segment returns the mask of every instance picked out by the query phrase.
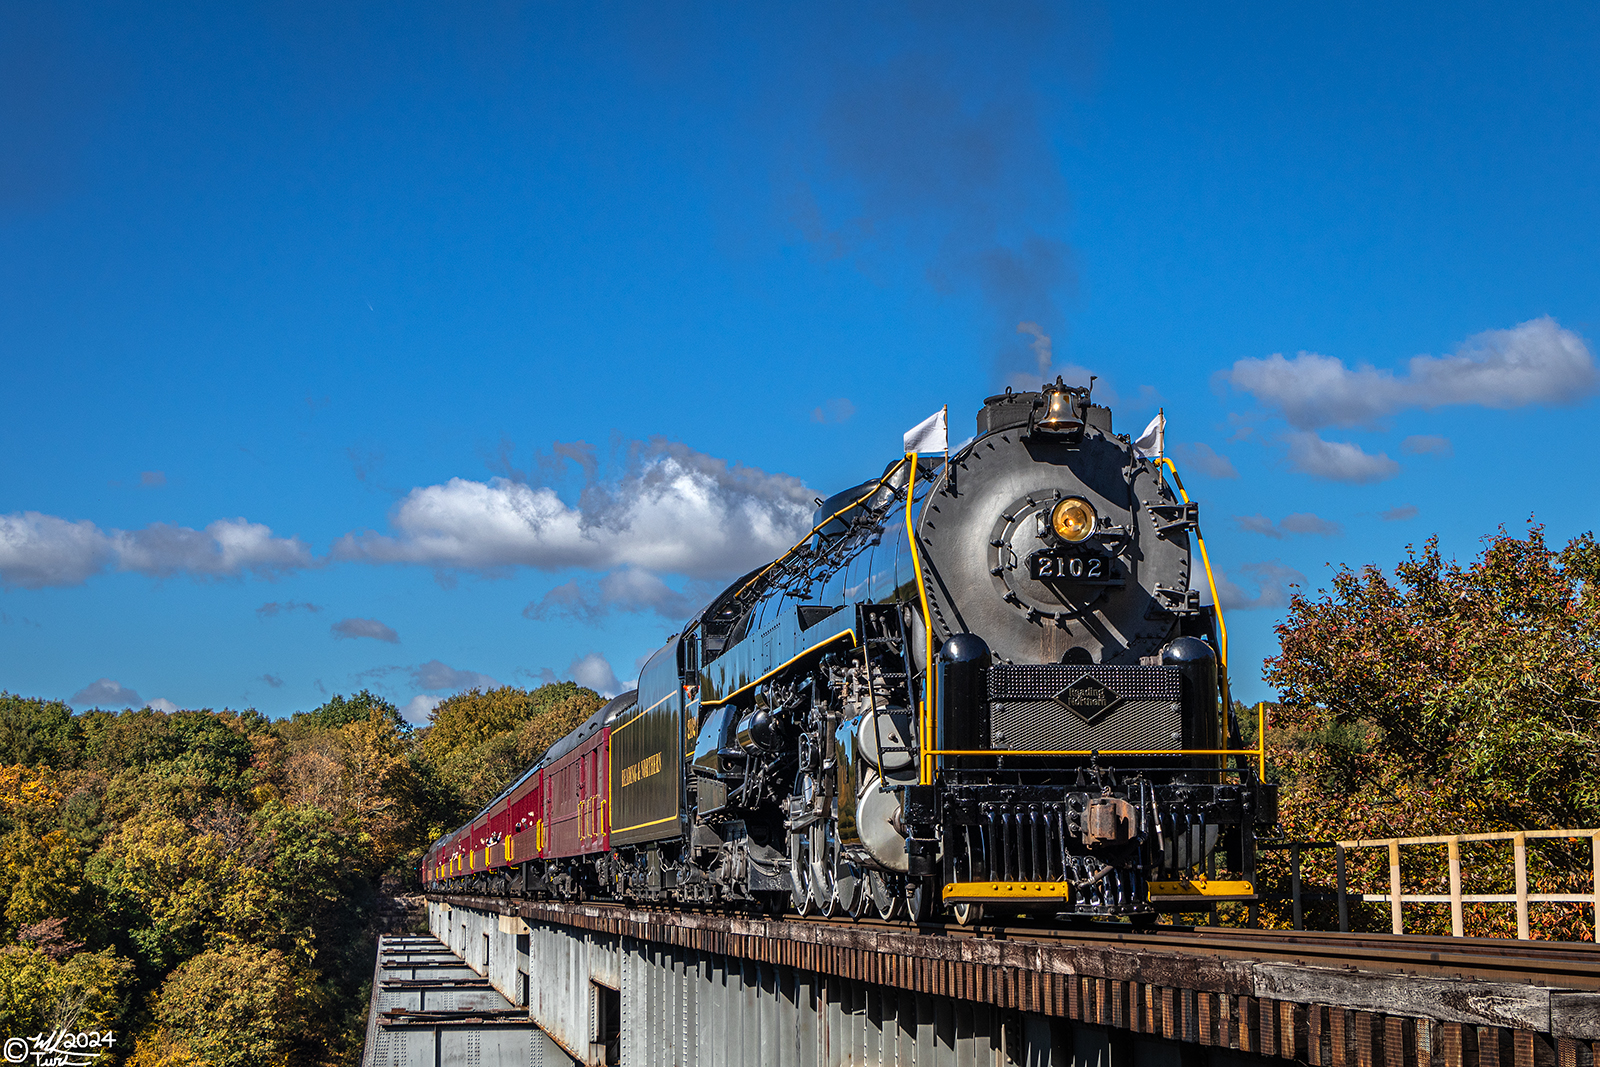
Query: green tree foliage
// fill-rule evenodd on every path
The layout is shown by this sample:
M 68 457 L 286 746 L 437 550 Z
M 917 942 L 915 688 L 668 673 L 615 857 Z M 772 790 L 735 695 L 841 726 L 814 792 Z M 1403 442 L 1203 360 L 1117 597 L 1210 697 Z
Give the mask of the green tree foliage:
M 487 691 L 475 689 L 447 698 L 433 709 L 430 731 L 423 744 L 424 750 L 436 756 L 478 744 L 509 731 L 515 731 L 531 720 L 550 721 L 558 725 L 565 722 L 575 726 L 605 702 L 598 695 L 571 682 L 557 682 L 529 691 L 507 686 Z
M 133 968 L 113 951 L 78 952 L 64 962 L 53 961 L 46 952 L 31 946 L 14 944 L 0 947 L 0 1035 L 28 1035 L 60 1029 L 104 1031 L 115 1029 L 120 1013 L 119 991 L 126 985 Z
M 65 766 L 75 756 L 77 747 L 76 728 L 69 707 L 61 702 L 27 698 L 0 691 L 0 765 L 41 765 Z
M 1436 539 L 1409 553 L 1390 577 L 1376 567 L 1338 571 L 1327 595 L 1293 597 L 1287 619 L 1279 627 L 1281 654 L 1267 661 L 1267 680 L 1282 693 L 1269 734 L 1273 766 L 1283 785 L 1283 823 L 1290 836 L 1308 841 L 1600 825 L 1600 549 L 1587 533 L 1557 551 L 1546 544 L 1542 528 L 1532 525 L 1521 539 L 1499 531 L 1468 566 L 1442 559 Z M 1556 847 L 1531 857 L 1547 877 L 1580 879 L 1586 858 Z M 1413 876 L 1438 885 L 1438 871 L 1419 868 Z
M 210 1064 L 316 1065 L 353 1062 L 359 1054 L 382 883 L 414 880 L 420 853 L 439 832 L 461 820 L 603 702 L 594 692 L 564 682 L 528 692 L 511 687 L 447 699 L 431 728 L 413 729 L 390 703 L 365 690 L 275 723 L 252 711 L 91 711 L 74 715 L 63 705 L 0 694 L 0 1028 L 0 1032 L 33 1033 L 60 1025 L 116 1031 L 122 1039 L 116 1053 L 146 1067 Z
M 570 682 L 548 684 L 530 692 L 507 686 L 485 692 L 475 689 L 443 700 L 433 711 L 432 722 L 421 743 L 422 755 L 437 768 L 441 780 L 464 803 L 451 814 L 452 821 L 463 818 L 493 799 L 519 770 L 533 762 L 545 749 L 580 724 L 605 703 L 599 695 Z
M 91 898 L 83 892 L 82 850 L 72 836 L 58 827 L 58 813 L 63 795 L 53 786 L 50 771 L 20 766 L 0 767 L 0 857 L 0 869 L 6 872 L 0 891 L 5 902 L 2 929 L 13 935 L 19 927 L 55 917 L 81 923 Z
M 291 725 L 306 726 L 324 730 L 333 730 L 352 723 L 367 721 L 375 713 L 391 723 L 399 732 L 408 729 L 395 705 L 364 689 L 349 698 L 336 694 L 325 703 L 312 711 L 295 713 L 291 718 Z
M 304 970 L 282 952 L 249 945 L 232 945 L 202 952 L 173 971 L 163 984 L 155 1003 L 156 1026 L 140 1038 L 133 1067 L 174 1067 L 179 1064 L 202 1064 L 211 1067 L 286 1067 L 292 1060 L 303 1025 L 303 1013 L 313 998 Z

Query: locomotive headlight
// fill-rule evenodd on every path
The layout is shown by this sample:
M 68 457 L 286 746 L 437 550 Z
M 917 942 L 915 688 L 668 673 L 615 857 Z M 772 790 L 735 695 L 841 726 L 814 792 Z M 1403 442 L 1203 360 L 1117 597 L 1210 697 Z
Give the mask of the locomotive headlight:
M 1051 514 L 1051 526 L 1056 535 L 1068 542 L 1078 542 L 1083 540 L 1095 531 L 1096 519 L 1094 508 L 1086 501 L 1079 498 L 1068 498 L 1057 504 Z

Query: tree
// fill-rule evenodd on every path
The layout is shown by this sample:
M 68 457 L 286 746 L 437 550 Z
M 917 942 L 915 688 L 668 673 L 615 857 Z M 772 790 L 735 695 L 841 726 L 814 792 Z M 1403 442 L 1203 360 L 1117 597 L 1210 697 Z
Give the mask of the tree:
M 79 952 L 62 962 L 53 960 L 41 948 L 25 945 L 10 945 L 0 948 L 0 1034 L 18 1036 L 62 1029 L 105 1031 L 114 1029 L 119 1007 L 119 993 L 131 975 L 131 965 L 111 950 L 94 953 Z
M 0 1027 L 32 1032 L 62 1024 L 138 1033 L 132 1061 L 145 1067 L 347 1062 L 360 1045 L 381 881 L 397 872 L 409 876 L 428 841 L 483 802 L 604 702 L 592 691 L 565 682 L 529 692 L 511 687 L 466 693 L 443 702 L 430 729 L 413 730 L 389 702 L 364 691 L 272 723 L 253 711 L 71 711 L 62 704 L 0 694 L 0 757 L 14 762 L 0 765 Z
M 71 919 L 75 929 L 80 928 L 85 899 L 80 843 L 56 825 L 62 796 L 50 771 L 19 767 L 0 767 L 0 901 L 4 901 L 1 928 L 11 931 L 52 918 Z
M 90 865 L 90 875 L 105 893 L 112 923 L 127 934 L 137 952 L 154 970 L 163 971 L 200 951 L 212 938 L 247 926 L 269 911 L 263 880 L 255 877 L 243 853 L 215 833 L 197 833 L 188 823 L 167 813 L 151 812 L 125 821 L 106 841 Z
M 406 773 L 409 766 L 406 747 L 395 720 L 374 709 L 367 719 L 347 723 L 338 730 L 341 771 L 340 813 L 356 825 L 362 841 L 372 850 L 374 864 L 384 868 L 402 850 L 416 843 L 411 830 L 415 808 Z
M 374 882 L 383 868 L 333 814 L 315 805 L 287 805 L 271 801 L 257 813 L 253 831 L 262 883 L 267 896 L 261 904 L 263 923 L 252 938 L 278 947 L 305 963 L 326 963 L 335 970 L 343 960 L 342 953 L 359 944 L 373 906 Z
M 1596 825 L 1600 816 L 1600 547 L 1585 533 L 1555 552 L 1545 542 L 1543 528 L 1533 524 L 1521 539 L 1500 531 L 1469 566 L 1442 559 L 1436 539 L 1408 552 L 1391 579 L 1375 566 L 1336 572 L 1331 592 L 1315 597 L 1297 593 L 1279 630 L 1281 652 L 1267 661 L 1266 679 L 1283 694 L 1268 738 L 1285 792 L 1281 806 L 1289 835 L 1302 839 L 1342 839 Z M 1579 857 L 1564 858 L 1560 848 L 1530 855 L 1530 862 L 1579 876 Z
M 147 708 L 113 713 L 98 711 L 87 714 L 82 718 L 86 735 L 86 755 L 91 766 L 112 773 L 131 768 L 143 768 L 175 758 L 182 749 L 181 740 L 173 734 L 167 714 Z
M 460 798 L 454 818 L 461 818 L 487 803 L 550 745 L 583 722 L 606 702 L 599 694 L 570 682 L 552 683 L 531 692 L 508 686 L 486 692 L 475 689 L 443 700 L 433 711 L 432 723 L 422 739 L 421 754 L 437 768 L 440 780 Z
M 83 893 L 83 868 L 77 843 L 63 831 L 55 829 L 37 837 L 19 828 L 0 840 L 0 870 L 4 870 L 9 899 L 5 908 L 5 918 L 10 928 L 39 923 L 51 918 L 78 917 Z
M 1594 825 L 1600 813 L 1600 619 L 1600 550 L 1588 533 L 1554 553 L 1536 525 L 1521 540 L 1502 533 L 1490 539 L 1480 558 L 1467 568 L 1441 560 L 1436 539 L 1398 565 L 1394 584 L 1375 567 L 1337 573 L 1332 594 L 1318 601 L 1296 594 L 1279 632 L 1281 653 L 1267 662 L 1267 680 L 1283 693 L 1276 723 L 1316 735 L 1340 727 L 1374 730 L 1383 747 L 1378 758 L 1402 775 L 1459 791 L 1467 807 L 1433 812 L 1433 817 L 1455 828 Z
M 180 1064 L 204 1064 L 210 1067 L 281 1067 L 289 1062 L 297 1037 L 306 1030 L 303 1014 L 313 995 L 301 969 L 279 950 L 239 944 L 207 950 L 173 971 L 163 984 L 155 1004 L 156 1026 L 140 1036 L 131 1067 L 176 1067 Z
M 61 702 L 27 698 L 0 691 L 0 765 L 50 765 L 60 767 L 73 765 L 79 756 L 79 733 L 68 706 Z
M 510 685 L 487 691 L 475 689 L 447 698 L 433 709 L 430 728 L 423 742 L 424 750 L 436 760 L 456 750 L 473 747 L 499 734 L 516 729 L 533 719 L 553 719 L 570 723 L 569 730 L 605 702 L 596 692 L 569 682 L 547 684 L 531 692 Z
M 364 689 L 348 698 L 337 693 L 321 706 L 309 712 L 297 712 L 290 718 L 293 725 L 325 730 L 334 730 L 352 723 L 367 721 L 375 713 L 390 722 L 398 733 L 409 731 L 409 724 L 405 723 L 396 706 Z

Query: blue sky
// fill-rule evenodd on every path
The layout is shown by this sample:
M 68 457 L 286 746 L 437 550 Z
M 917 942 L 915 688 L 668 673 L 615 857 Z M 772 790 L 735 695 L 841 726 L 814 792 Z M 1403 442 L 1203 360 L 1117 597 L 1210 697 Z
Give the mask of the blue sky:
M 1095 373 L 1123 431 L 1138 431 L 1160 406 L 1226 589 L 1236 690 L 1255 699 L 1289 584 L 1325 585 L 1332 564 L 1392 563 L 1434 533 L 1451 556 L 1471 557 L 1483 535 L 1536 518 L 1558 542 L 1595 525 L 1584 461 L 1597 427 L 1593 349 L 1600 332 L 1599 10 L 1592 5 L 1229 6 L 823 5 L 344 5 L 7 5 L 0 13 L 0 448 L 0 688 L 88 704 L 255 708 L 279 716 L 368 685 L 421 717 L 433 701 L 467 686 L 572 676 L 609 690 L 718 582 L 784 547 L 813 498 L 855 483 L 895 456 L 900 432 L 943 403 L 963 437 L 983 396 L 1011 381 Z

